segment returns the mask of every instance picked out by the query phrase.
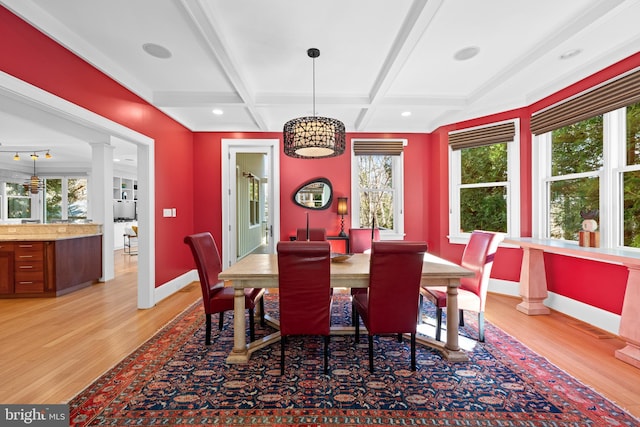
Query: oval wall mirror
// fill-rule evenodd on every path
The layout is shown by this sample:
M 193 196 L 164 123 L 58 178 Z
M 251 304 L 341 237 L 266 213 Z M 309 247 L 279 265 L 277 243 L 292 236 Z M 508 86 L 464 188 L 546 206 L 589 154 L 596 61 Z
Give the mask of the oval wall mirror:
M 333 196 L 331 182 L 325 178 L 317 178 L 304 184 L 296 190 L 293 196 L 293 200 L 296 205 L 309 209 L 320 210 L 327 209 L 331 205 Z

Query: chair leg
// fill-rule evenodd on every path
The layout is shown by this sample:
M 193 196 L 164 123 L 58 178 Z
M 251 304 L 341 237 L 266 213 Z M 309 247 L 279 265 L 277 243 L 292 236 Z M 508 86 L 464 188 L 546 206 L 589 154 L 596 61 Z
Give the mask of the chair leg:
M 360 335 L 359 332 L 359 321 L 358 317 L 357 312 L 354 313 L 355 335 L 355 343 L 357 347 L 357 343 L 358 345 Z
M 352 302 L 352 326 L 357 326 L 358 319 L 357 317 L 357 313 L 355 307 L 355 306 Z
M 224 322 L 224 311 L 221 311 L 219 315 L 219 330 L 222 330 Z
M 250 341 L 255 341 L 255 336 L 254 317 L 254 309 L 249 309 L 249 317 L 250 337 Z
M 397 336 L 397 340 L 400 344 L 402 341 L 402 333 L 398 333 Z
M 481 342 L 485 342 L 484 313 L 479 311 L 478 316 L 478 320 L 479 340 Z
M 206 321 L 206 327 L 205 325 L 206 331 L 205 344 L 210 346 L 211 342 L 211 314 L 207 314 L 205 315 Z
M 368 336 L 369 343 L 368 341 L 369 346 L 368 350 L 369 356 L 369 365 L 370 373 L 374 373 L 373 356 L 373 337 L 370 333 Z
M 437 307 L 436 312 L 436 334 L 435 339 L 440 342 L 441 336 L 442 316 L 442 308 Z
M 324 336 L 324 374 L 327 375 L 328 373 L 328 350 L 330 338 L 329 334 L 328 336 Z
M 280 345 L 281 343 L 281 355 L 280 359 L 281 375 L 284 375 L 285 357 L 285 348 L 286 338 L 283 336 L 281 336 Z
M 464 312 L 461 308 L 459 311 L 459 326 L 462 327 L 464 326 Z
M 412 371 L 416 371 L 416 334 L 412 332 L 411 337 L 411 369 Z
M 418 316 L 417 323 L 418 325 L 423 323 L 422 322 L 423 317 L 422 315 L 423 299 L 423 295 L 421 294 L 420 293 L 419 298 Z
M 264 297 L 262 297 L 259 302 L 260 312 L 261 320 L 260 318 L 260 323 L 263 328 L 266 324 L 265 319 L 264 301 Z

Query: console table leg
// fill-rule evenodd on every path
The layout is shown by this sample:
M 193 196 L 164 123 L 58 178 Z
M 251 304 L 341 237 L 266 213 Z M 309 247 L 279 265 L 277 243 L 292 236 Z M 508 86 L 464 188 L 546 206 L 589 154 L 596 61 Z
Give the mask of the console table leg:
M 629 272 L 623 305 L 619 330 L 619 336 L 627 342 L 627 346 L 615 352 L 615 357 L 640 369 L 640 329 L 638 319 L 640 319 L 640 266 L 636 265 L 627 265 Z
M 550 309 L 542 303 L 548 297 L 544 259 L 544 253 L 541 249 L 527 248 L 523 248 L 523 257 L 521 269 L 520 284 L 520 295 L 524 300 L 516 306 L 517 310 L 529 315 L 533 315 L 550 314 Z

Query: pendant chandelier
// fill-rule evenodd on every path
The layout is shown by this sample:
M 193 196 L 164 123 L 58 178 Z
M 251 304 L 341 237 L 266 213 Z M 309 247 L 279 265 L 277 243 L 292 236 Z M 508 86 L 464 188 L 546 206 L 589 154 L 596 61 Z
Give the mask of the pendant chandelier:
M 36 171 L 36 161 L 39 157 L 38 153 L 46 153 L 45 156 L 46 159 L 50 159 L 52 157 L 49 149 L 44 150 L 22 151 L 4 150 L 0 150 L 0 152 L 6 152 L 15 153 L 12 160 L 19 161 L 20 159 L 20 153 L 28 153 L 33 161 L 33 173 L 29 179 L 25 181 L 24 188 L 32 194 L 38 194 L 43 187 L 43 180 L 38 177 Z
M 345 140 L 345 127 L 343 123 L 336 119 L 316 116 L 315 107 L 315 58 L 319 57 L 320 51 L 314 47 L 307 50 L 308 55 L 313 61 L 313 116 L 302 117 L 291 120 L 285 123 L 283 131 L 284 143 L 284 153 L 290 157 L 299 158 L 321 158 L 338 156 L 344 153 L 346 145 Z
M 37 176 L 36 171 L 36 161 L 38 157 L 35 153 L 32 155 L 33 161 L 33 174 L 30 178 L 25 185 L 28 189 L 31 194 L 38 194 L 43 187 L 43 181 Z

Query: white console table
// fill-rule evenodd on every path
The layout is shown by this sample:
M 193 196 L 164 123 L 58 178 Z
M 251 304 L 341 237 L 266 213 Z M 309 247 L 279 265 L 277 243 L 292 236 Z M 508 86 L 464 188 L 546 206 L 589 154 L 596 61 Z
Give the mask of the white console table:
M 629 272 L 621 316 L 619 331 L 619 336 L 626 341 L 626 346 L 615 353 L 616 357 L 640 369 L 640 253 L 632 250 L 582 247 L 576 243 L 551 239 L 517 238 L 505 238 L 504 243 L 519 246 L 524 250 L 523 255 L 520 280 L 520 295 L 523 300 L 516 308 L 527 315 L 535 315 L 548 314 L 550 309 L 542 303 L 548 296 L 544 260 L 544 252 L 595 260 L 623 265 L 627 267 Z

